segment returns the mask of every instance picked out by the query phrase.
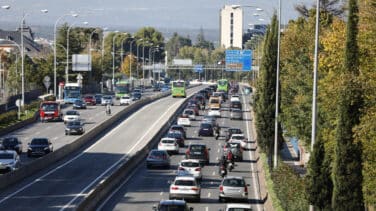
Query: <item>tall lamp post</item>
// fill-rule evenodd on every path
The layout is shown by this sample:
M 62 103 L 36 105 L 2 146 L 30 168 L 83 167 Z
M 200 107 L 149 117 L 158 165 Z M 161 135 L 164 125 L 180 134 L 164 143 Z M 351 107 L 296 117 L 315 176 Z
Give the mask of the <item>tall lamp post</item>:
M 67 45 L 66 52 L 66 61 L 65 78 L 65 83 L 69 83 L 69 37 L 70 29 L 78 22 L 76 22 L 72 23 L 68 28 L 67 33 L 67 42 L 66 47 Z M 86 25 L 89 23 L 87 22 L 83 22 L 84 25 Z
M 118 35 L 122 35 L 120 34 L 116 34 L 120 31 L 115 31 L 115 35 L 113 36 L 112 43 L 113 47 L 112 45 L 112 54 L 113 58 L 112 67 L 113 71 L 112 72 L 112 89 L 114 89 L 115 81 L 115 39 Z M 121 33 L 124 34 L 128 34 L 126 33 Z
M 132 80 L 132 64 L 133 60 L 132 55 L 133 55 L 132 48 L 133 42 L 134 42 L 137 40 L 135 39 L 131 41 L 130 44 L 130 80 Z
M 143 75 L 143 81 L 144 83 L 145 75 L 145 68 L 144 70 L 145 62 L 145 46 L 147 45 L 144 45 L 149 43 L 147 40 L 144 44 L 143 42 L 143 58 L 142 56 L 143 60 L 143 66 L 142 64 Z
M 78 14 L 74 13 L 69 13 L 61 16 L 57 19 L 54 25 L 54 94 L 56 97 L 56 93 L 57 77 L 57 61 L 56 44 L 56 35 L 57 25 L 59 21 L 60 20 L 64 17 L 67 16 L 78 17 Z
M 121 45 L 121 63 L 123 63 L 124 59 L 124 42 L 131 38 L 134 38 L 131 36 L 127 37 L 126 36 L 123 40 L 122 38 Z M 125 35 L 128 35 L 128 33 L 125 33 Z
M 139 63 L 138 65 L 139 59 L 139 43 L 136 42 L 137 53 L 136 51 L 137 55 L 137 61 L 136 70 L 137 74 L 136 72 L 137 75 L 137 79 L 139 75 Z M 139 39 L 138 41 L 143 41 L 143 39 Z
M 24 68 L 24 33 L 23 35 L 24 23 L 25 19 L 28 14 L 29 13 L 24 13 L 23 18 L 22 16 L 20 31 L 21 29 L 21 95 L 22 97 L 21 102 L 21 106 L 25 105 L 24 104 L 25 98 L 25 87 Z M 39 10 L 43 13 L 48 13 L 48 10 L 44 9 L 43 10 Z

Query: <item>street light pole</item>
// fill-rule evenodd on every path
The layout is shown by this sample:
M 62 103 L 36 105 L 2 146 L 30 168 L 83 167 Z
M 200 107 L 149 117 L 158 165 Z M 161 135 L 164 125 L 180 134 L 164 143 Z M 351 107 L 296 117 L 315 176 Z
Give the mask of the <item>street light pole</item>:
M 139 63 L 138 65 L 139 59 L 139 45 L 136 41 L 137 53 L 137 63 L 136 67 L 137 77 L 138 79 L 139 73 Z M 137 40 L 139 41 L 143 41 L 143 39 L 139 39 L 141 40 Z
M 143 45 L 143 58 L 142 56 L 143 60 L 143 66 L 142 64 L 143 75 L 143 81 L 144 83 L 145 75 L 145 68 L 144 70 L 145 62 L 145 44 L 148 44 L 147 40 Z
M 28 14 L 29 13 L 24 13 L 22 18 L 20 26 L 21 34 L 21 97 L 22 95 L 21 102 L 21 106 L 24 106 L 25 98 L 25 88 L 24 65 L 24 33 L 23 35 L 24 23 L 25 19 Z M 49 11 L 44 9 L 43 10 L 39 10 L 43 13 L 47 13 Z
M 56 48 L 56 36 L 57 24 L 59 20 L 66 16 L 78 17 L 78 14 L 72 13 L 74 14 L 72 14 L 68 13 L 70 14 L 65 14 L 59 17 L 56 21 L 54 25 L 54 94 L 56 97 L 56 93 L 57 77 L 57 57 L 56 53 L 57 55 Z
M 279 0 L 278 19 L 278 38 L 277 57 L 277 62 L 276 81 L 276 95 L 275 114 L 275 128 L 274 147 L 274 169 L 278 168 L 277 167 L 277 162 L 278 156 L 277 158 L 278 150 L 278 126 L 279 106 L 279 84 L 280 64 L 280 39 L 281 19 L 281 0 Z
M 131 41 L 130 44 L 130 80 L 132 80 L 132 63 L 133 61 L 132 54 L 133 56 L 132 47 L 133 42 L 137 41 L 135 39 Z

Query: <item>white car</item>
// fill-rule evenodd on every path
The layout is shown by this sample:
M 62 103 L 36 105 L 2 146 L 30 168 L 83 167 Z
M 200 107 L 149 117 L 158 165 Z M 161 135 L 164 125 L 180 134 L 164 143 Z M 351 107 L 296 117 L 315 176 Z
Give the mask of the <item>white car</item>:
M 185 200 L 192 199 L 198 202 L 200 202 L 201 188 L 199 183 L 194 177 L 190 176 L 177 176 L 170 186 L 169 199 L 183 199 Z
M 195 113 L 193 109 L 186 109 L 183 111 L 183 115 L 187 115 L 188 116 L 190 120 L 195 120 L 196 118 L 196 117 Z
M 109 95 L 104 95 L 106 96 L 102 96 L 101 101 L 101 105 L 104 106 L 108 104 L 110 104 L 112 107 L 114 104 L 113 97 Z
M 4 151 L 0 151 L 0 173 L 4 173 L 9 172 L 15 170 L 19 167 L 20 164 L 20 160 L 19 156 L 16 151 L 12 150 L 2 150 Z
M 73 121 L 79 121 L 80 119 L 80 113 L 78 111 L 74 110 L 70 110 L 66 111 L 66 112 L 63 118 L 64 123 L 70 122 Z
M 199 160 L 193 159 L 187 159 L 181 161 L 178 168 L 178 175 L 182 175 L 184 174 L 191 175 L 197 179 L 201 180 L 202 178 L 202 168 L 201 168 Z
M 162 138 L 158 145 L 158 150 L 165 150 L 170 153 L 178 154 L 179 152 L 179 146 L 176 140 L 177 139 L 172 138 L 164 137 L 166 138 Z
M 228 142 L 233 143 L 240 143 L 241 147 L 244 149 L 245 149 L 248 141 L 245 137 L 244 134 L 232 134 Z
M 189 118 L 190 117 L 184 116 L 180 117 L 179 117 L 177 121 L 177 125 L 186 126 L 191 126 L 191 122 Z
M 220 108 L 210 108 L 209 112 L 208 110 L 208 115 L 211 116 L 217 117 L 221 117 L 221 112 Z
M 126 96 L 122 96 L 120 99 L 120 105 L 131 105 L 129 104 L 133 101 L 132 100 L 129 95 L 124 95 Z
M 225 211 L 235 211 L 233 210 L 240 211 L 252 211 L 252 209 L 251 205 L 247 204 L 229 203 L 231 204 L 227 204 L 226 207 Z
M 232 95 L 230 99 L 230 102 L 235 102 L 236 101 L 240 102 L 240 97 L 237 95 Z

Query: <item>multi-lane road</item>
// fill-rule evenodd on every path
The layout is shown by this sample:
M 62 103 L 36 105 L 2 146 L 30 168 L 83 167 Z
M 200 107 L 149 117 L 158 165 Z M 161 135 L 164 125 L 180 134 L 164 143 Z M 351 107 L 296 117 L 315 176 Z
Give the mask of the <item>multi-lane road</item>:
M 97 138 L 94 144 L 76 153 L 71 155 L 52 166 L 30 177 L 25 179 L 19 183 L 0 192 L 0 210 L 74 210 L 83 199 L 93 188 L 96 185 L 109 175 L 120 165 L 126 162 L 127 158 L 132 155 L 150 141 L 161 127 L 185 100 L 166 97 L 149 104 L 134 113 L 114 128 L 102 136 Z M 203 87 L 189 89 L 187 94 L 191 95 Z M 44 131 L 47 124 L 43 124 L 39 129 Z M 100 114 L 101 117 L 105 115 Z
M 125 181 L 121 186 L 117 189 L 103 201 L 98 210 L 151 210 L 153 206 L 163 199 L 168 199 L 169 191 L 169 181 L 172 181 L 176 175 L 178 164 L 184 157 L 186 147 L 180 149 L 179 155 L 173 155 L 171 161 L 171 168 L 167 170 L 147 169 L 144 161 Z M 242 129 L 244 133 L 248 138 L 249 142 L 247 145 L 248 150 L 243 152 L 244 162 L 236 162 L 236 168 L 227 175 L 243 176 L 250 186 L 248 191 L 249 195 L 248 203 L 252 204 L 253 210 L 263 210 L 262 200 L 260 200 L 260 193 L 259 182 L 256 164 L 258 158 L 255 158 L 254 151 L 256 147 L 250 126 L 252 119 L 250 115 L 249 96 L 242 94 L 243 108 L 244 112 L 243 114 L 244 120 L 229 120 L 228 103 L 224 104 L 224 111 L 222 111 L 222 118 L 218 119 L 220 125 L 222 129 L 222 133 L 229 127 L 236 127 Z M 219 203 L 218 199 L 219 191 L 219 185 L 222 179 L 218 174 L 218 159 L 221 153 L 222 146 L 225 142 L 223 137 L 216 141 L 213 137 L 198 137 L 197 133 L 202 115 L 194 121 L 192 126 L 187 128 L 187 135 L 186 146 L 190 143 L 205 143 L 210 149 L 210 164 L 203 167 L 203 179 L 201 183 L 201 203 L 190 203 L 188 204 L 196 210 L 210 211 L 208 210 L 216 211 L 225 207 L 225 204 Z M 200 111 L 203 115 L 206 112 Z

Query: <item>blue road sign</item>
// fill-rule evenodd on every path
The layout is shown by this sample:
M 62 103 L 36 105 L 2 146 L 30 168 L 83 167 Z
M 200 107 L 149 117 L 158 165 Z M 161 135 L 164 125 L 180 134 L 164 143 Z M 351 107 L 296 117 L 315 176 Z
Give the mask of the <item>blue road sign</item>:
M 250 50 L 226 50 L 226 56 L 225 60 L 226 64 L 226 71 L 251 71 L 252 63 L 252 51 Z
M 203 71 L 203 65 L 195 65 L 194 67 L 194 71 L 197 73 L 202 73 Z

